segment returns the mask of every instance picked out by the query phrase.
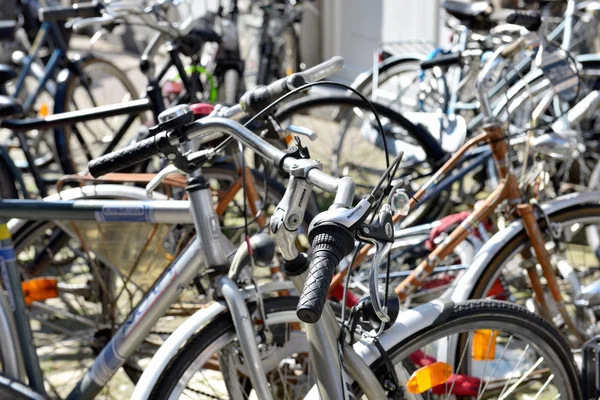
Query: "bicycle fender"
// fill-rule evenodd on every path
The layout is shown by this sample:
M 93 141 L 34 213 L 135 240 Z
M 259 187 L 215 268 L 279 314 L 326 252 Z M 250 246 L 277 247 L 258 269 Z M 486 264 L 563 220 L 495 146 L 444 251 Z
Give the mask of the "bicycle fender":
M 400 312 L 395 323 L 388 329 L 383 332 L 379 337 L 379 342 L 386 351 L 391 350 L 394 346 L 416 333 L 431 326 L 443 322 L 452 310 L 454 305 L 453 301 L 438 299 L 428 303 Z M 378 349 L 371 343 L 369 339 L 362 339 L 353 345 L 354 350 L 367 365 L 372 365 L 380 356 Z
M 503 248 L 506 243 L 524 231 L 524 226 L 519 219 L 494 235 L 480 250 L 471 264 L 464 273 L 448 290 L 446 294 L 450 293 L 449 298 L 455 302 L 462 302 L 471 298 L 474 289 L 488 265 Z M 562 196 L 541 205 L 542 209 L 548 215 L 583 204 L 600 204 L 600 190 L 595 192 L 575 193 Z
M 177 353 L 179 349 L 196 331 L 227 310 L 227 304 L 223 301 L 215 302 L 209 306 L 200 310 L 195 313 L 178 327 L 159 348 L 144 371 L 135 387 L 131 400 L 144 400 L 148 399 L 161 374 L 171 360 Z
M 3 362 L 3 373 L 9 378 L 25 382 L 27 377 L 20 345 L 18 342 L 18 337 L 16 327 L 11 309 L 7 298 L 4 291 L 0 289 L 0 336 L 3 340 L 0 340 L 0 356 Z
M 443 322 L 453 309 L 454 303 L 448 300 L 435 300 L 404 311 L 399 314 L 394 325 L 382 333 L 378 338 L 381 345 L 385 351 L 389 351 L 396 345 L 414 334 L 435 324 Z M 371 343 L 370 339 L 362 339 L 353 345 L 354 351 L 366 365 L 371 365 L 377 361 L 381 356 L 379 351 L 376 346 Z M 304 399 L 317 400 L 321 399 L 319 393 L 317 385 L 313 386 Z

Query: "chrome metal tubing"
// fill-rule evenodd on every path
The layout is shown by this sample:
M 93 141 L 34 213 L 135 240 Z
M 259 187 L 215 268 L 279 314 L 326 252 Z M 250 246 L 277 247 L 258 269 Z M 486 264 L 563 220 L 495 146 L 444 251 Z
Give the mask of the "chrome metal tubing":
M 251 131 L 234 121 L 225 118 L 213 117 L 202 119 L 188 126 L 186 130 L 189 138 L 192 139 L 198 136 L 221 132 L 229 135 L 240 141 L 252 150 L 278 166 L 286 154 L 262 139 Z M 329 175 L 317 169 L 311 169 L 307 175 L 307 179 L 311 184 L 329 193 L 334 193 L 338 188 L 340 180 Z M 287 157 L 283 163 L 283 169 L 288 173 L 295 162 L 295 159 Z M 173 136 L 172 143 L 177 144 L 179 139 Z
M 236 332 L 238 333 L 238 338 L 244 358 L 248 367 L 248 371 L 251 382 L 258 398 L 262 400 L 267 400 L 272 399 L 272 397 L 256 342 L 256 335 L 248 309 L 238 287 L 230 278 L 224 276 L 217 279 L 217 285 L 221 292 L 228 306 Z
M 211 192 L 209 187 L 196 190 L 188 190 L 188 194 L 191 205 L 191 211 L 196 231 L 201 241 L 205 255 L 208 267 L 215 267 L 228 265 L 223 239 L 221 233 L 219 218 L 214 210 Z

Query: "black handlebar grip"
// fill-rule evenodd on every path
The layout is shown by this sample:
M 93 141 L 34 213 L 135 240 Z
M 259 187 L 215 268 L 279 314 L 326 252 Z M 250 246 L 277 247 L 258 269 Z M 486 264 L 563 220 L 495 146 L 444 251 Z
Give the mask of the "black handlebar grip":
M 512 24 L 518 25 L 524 27 L 529 31 L 534 32 L 540 28 L 542 21 L 540 12 L 530 11 L 519 11 L 511 14 L 507 17 L 506 22 Z
M 296 312 L 299 319 L 306 323 L 316 323 L 320 318 L 323 311 L 331 282 L 337 266 L 342 259 L 351 252 L 354 244 L 353 234 L 345 228 L 337 226 L 330 225 L 318 230 L 321 232 L 315 234 L 312 239 L 313 253 L 306 282 L 300 297 Z
M 89 162 L 88 167 L 89 173 L 96 178 L 105 174 L 118 171 L 125 168 L 129 167 L 146 160 L 161 153 L 161 148 L 169 144 L 169 141 L 166 132 L 161 133 L 128 146 L 120 150 L 104 155 Z
M 452 54 L 449 54 L 438 56 L 430 60 L 422 61 L 420 65 L 422 70 L 430 69 L 435 67 L 439 67 L 450 66 L 460 64 L 462 58 L 460 53 L 456 53 Z
M 40 21 L 54 21 L 52 20 L 64 21 L 73 18 L 89 18 L 101 16 L 102 4 L 95 2 L 89 3 L 78 3 L 72 6 L 43 7 L 39 11 L 39 17 Z
M 301 86 L 306 83 L 303 77 L 296 74 L 293 74 L 287 77 L 282 78 L 272 83 L 267 86 L 263 85 L 258 86 L 246 92 L 241 98 L 240 103 L 245 112 L 252 116 L 256 114 L 268 106 L 273 102 L 293 89 Z

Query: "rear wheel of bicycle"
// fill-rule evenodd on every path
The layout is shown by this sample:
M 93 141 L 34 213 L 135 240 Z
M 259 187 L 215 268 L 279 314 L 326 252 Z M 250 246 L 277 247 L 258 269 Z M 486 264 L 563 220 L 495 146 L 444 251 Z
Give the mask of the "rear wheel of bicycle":
M 381 136 L 370 108 L 359 97 L 341 96 L 312 96 L 292 101 L 279 109 L 274 117 L 284 128 L 291 124 L 311 130 L 317 137 L 314 142 L 302 137 L 303 144 L 309 148 L 311 158 L 321 160 L 324 170 L 338 176 L 351 176 L 356 184 L 356 194 L 358 198 L 370 192 L 384 172 L 386 163 Z M 399 113 L 379 103 L 372 103 L 381 119 L 390 151 L 390 161 L 400 151 L 406 152 L 396 177 L 402 180 L 414 194 L 434 171 L 445 154 L 438 145 L 436 140 L 425 130 L 412 124 Z M 422 205 L 405 219 L 402 226 L 406 226 L 434 219 L 442 213 L 448 205 L 449 192 L 443 192 L 435 199 Z M 348 129 L 336 121 L 331 116 L 341 108 L 351 108 L 356 115 L 353 126 Z M 404 144 L 400 147 L 395 147 L 396 139 L 401 139 Z M 342 144 L 339 137 L 341 131 L 345 132 Z M 332 162 L 330 155 L 340 149 Z
M 56 148 L 63 171 L 68 174 L 85 170 L 89 161 L 103 154 L 104 150 L 115 136 L 122 133 L 122 138 L 115 144 L 114 149 L 121 148 L 135 138 L 140 128 L 148 118 L 142 113 L 136 116 L 127 114 L 85 122 L 63 128 L 56 129 L 54 133 Z M 90 57 L 81 61 L 80 65 L 84 72 L 87 81 L 83 83 L 81 77 L 73 74 L 68 84 L 60 105 L 60 112 L 73 111 L 105 105 L 110 105 L 138 99 L 139 92 L 126 74 L 113 64 L 100 58 Z
M 518 306 L 500 302 L 480 301 L 456 305 L 438 322 L 395 345 L 387 351 L 388 360 L 392 360 L 400 388 L 393 389 L 394 381 L 384 359 L 378 359 L 370 366 L 383 385 L 389 389 L 389 398 L 403 398 L 410 375 L 437 361 L 447 363 L 446 381 L 423 394 L 425 398 L 447 398 L 446 393 L 482 398 L 518 392 L 528 395 L 539 393 L 564 398 L 579 398 L 578 375 L 567 345 L 549 324 Z M 191 338 L 171 361 L 158 379 L 150 398 L 157 399 L 206 399 L 252 398 L 252 390 L 239 349 L 237 336 L 229 314 L 223 314 Z M 264 300 L 267 322 L 274 339 L 271 343 L 261 343 L 263 361 L 275 399 L 302 398 L 312 386 L 313 380 L 307 355 L 308 345 L 304 332 L 293 327 L 298 320 L 295 314 L 296 298 Z M 355 385 L 355 394 L 360 396 L 360 390 Z
M 580 331 L 588 338 L 600 333 L 597 323 L 600 317 L 594 304 L 579 301 L 583 286 L 595 284 L 600 278 L 600 263 L 598 247 L 600 235 L 600 207 L 592 204 L 582 205 L 559 211 L 548 216 L 552 230 L 548 228 L 546 221 L 542 217 L 538 221 L 546 242 L 546 248 L 550 254 L 566 309 Z M 502 248 L 488 264 L 480 276 L 470 295 L 471 299 L 492 298 L 506 300 L 523 305 L 532 311 L 541 312 L 538 300 L 534 300 L 533 291 L 525 267 L 538 265 L 534 251 L 524 230 L 503 244 Z M 563 318 L 558 311 L 546 286 L 544 285 L 544 297 L 550 309 L 548 315 L 574 348 L 580 347 L 581 342 L 565 324 Z M 544 283 L 543 276 L 537 266 L 538 273 Z

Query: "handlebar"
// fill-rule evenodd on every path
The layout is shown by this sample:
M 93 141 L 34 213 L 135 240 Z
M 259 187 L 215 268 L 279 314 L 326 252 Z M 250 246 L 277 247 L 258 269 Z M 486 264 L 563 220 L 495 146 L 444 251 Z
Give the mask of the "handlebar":
M 154 136 L 88 162 L 89 171 L 92 176 L 97 177 L 129 167 L 154 156 L 165 152 L 169 145 L 180 145 L 180 138 L 185 137 L 190 140 L 200 136 L 216 133 L 224 133 L 233 137 L 267 160 L 281 166 L 284 171 L 289 173 L 298 160 L 290 156 L 261 138 L 237 122 L 229 119 L 216 117 L 206 117 L 182 128 L 181 136 L 162 132 Z M 336 193 L 340 179 L 331 176 L 318 169 L 311 169 L 307 174 L 306 178 L 308 182 L 322 190 L 331 193 Z
M 88 164 L 88 168 L 91 175 L 96 178 L 103 175 L 130 167 L 162 153 L 170 144 L 168 136 L 166 132 L 162 132 L 154 136 L 137 142 L 117 151 L 105 155 L 90 161 Z
M 71 6 L 43 7 L 39 11 L 39 17 L 40 21 L 46 21 L 67 20 L 73 18 L 89 18 L 101 16 L 101 11 L 103 8 L 102 4 L 95 2 L 89 3 L 78 3 Z
M 304 71 L 292 74 L 285 78 L 280 79 L 266 86 L 262 85 L 258 86 L 244 94 L 240 101 L 243 109 L 250 115 L 254 115 L 285 94 L 306 84 L 320 80 L 342 69 L 344 65 L 344 58 L 336 56 L 328 60 Z
M 97 17 L 87 18 L 75 21 L 71 26 L 72 30 L 75 32 L 86 29 L 87 27 L 97 25 L 97 24 L 101 25 L 105 25 L 115 23 L 118 19 L 114 16 L 110 15 L 101 16 Z
M 236 121 L 220 117 L 210 116 L 185 125 L 167 128 L 163 125 L 163 131 L 149 138 L 91 161 L 88 165 L 90 174 L 96 177 L 131 166 L 159 154 L 172 154 L 173 149 L 184 141 L 190 141 L 198 137 L 216 133 L 229 135 L 284 171 L 291 174 L 303 160 L 299 160 L 272 145 Z M 314 253 L 310 264 L 308 277 L 304 287 L 296 313 L 302 321 L 313 323 L 318 321 L 326 303 L 326 298 L 334 272 L 341 259 L 350 253 L 354 245 L 354 227 L 328 222 L 311 227 L 309 237 L 313 245 Z M 270 100 L 304 84 L 307 80 L 320 79 L 340 69 L 344 61 L 339 56 L 313 68 L 275 82 L 263 89 L 262 101 Z M 354 182 L 349 178 L 335 178 L 325 173 L 316 167 L 308 168 L 302 176 L 307 183 L 326 192 L 336 194 L 336 200 L 343 197 L 345 202 L 350 206 L 353 196 Z M 349 213 L 344 222 L 356 220 L 357 215 L 368 211 L 370 207 L 364 198 L 353 210 L 345 210 Z M 236 112 L 240 107 L 232 107 Z

